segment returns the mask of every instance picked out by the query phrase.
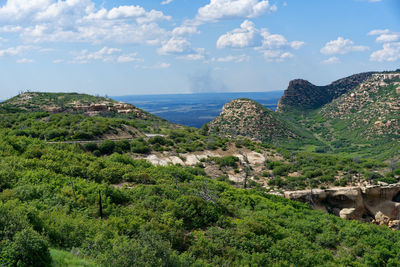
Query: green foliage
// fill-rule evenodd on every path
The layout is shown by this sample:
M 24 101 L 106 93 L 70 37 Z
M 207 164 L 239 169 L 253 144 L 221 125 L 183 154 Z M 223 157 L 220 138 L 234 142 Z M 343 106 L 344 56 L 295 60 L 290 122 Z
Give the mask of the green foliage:
M 80 258 L 71 253 L 64 251 L 55 249 L 51 249 L 50 252 L 52 260 L 52 266 L 57 267 L 72 267 L 70 266 L 77 267 L 93 267 L 97 265 L 91 261 L 87 259 Z
M 312 209 L 307 205 L 271 195 L 260 187 L 245 190 L 232 187 L 226 174 L 214 180 L 206 177 L 203 163 L 195 167 L 167 166 L 154 166 L 146 161 L 133 159 L 132 153 L 147 153 L 153 150 L 195 151 L 207 149 L 226 149 L 231 143 L 254 150 L 270 146 L 245 139 L 231 140 L 186 127 L 164 130 L 165 135 L 151 138 L 138 138 L 132 141 L 109 141 L 82 145 L 44 142 L 44 139 L 63 140 L 100 135 L 124 125 L 133 125 L 132 121 L 113 118 L 90 118 L 77 114 L 17 113 L 3 113 L 0 122 L 0 266 L 7 266 L 137 266 L 391 266 L 399 265 L 400 233 L 384 227 L 344 220 Z M 371 160 L 304 152 L 295 153 L 281 148 L 279 153 L 284 159 L 267 162 L 269 184 L 281 188 L 301 188 L 331 184 L 339 173 L 343 178 L 336 183 L 348 184 L 356 177 L 375 180 L 394 179 L 396 171 L 386 176 L 377 175 L 376 169 L 387 165 Z M 239 159 L 232 156 L 208 159 L 222 168 L 239 169 Z M 152 123 L 134 120 L 134 125 L 140 129 L 152 129 Z M 101 196 L 102 218 L 98 209 Z M 297 176 L 291 176 L 292 172 L 299 172 Z M 49 251 L 49 246 L 58 249 Z

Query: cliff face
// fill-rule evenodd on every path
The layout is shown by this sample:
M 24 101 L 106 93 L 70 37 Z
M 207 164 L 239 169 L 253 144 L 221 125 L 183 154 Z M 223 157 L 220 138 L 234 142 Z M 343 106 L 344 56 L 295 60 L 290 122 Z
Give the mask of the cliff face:
M 336 81 L 326 86 L 317 86 L 305 80 L 298 79 L 296 80 L 292 80 L 289 84 L 278 104 L 277 112 L 282 112 L 294 109 L 301 110 L 307 110 L 316 109 L 330 102 L 354 88 L 371 76 L 374 72 L 367 72 L 353 75 Z
M 394 185 L 372 186 L 350 187 L 342 188 L 320 189 L 297 191 L 293 191 L 285 192 L 284 196 L 290 199 L 299 201 L 309 203 L 315 208 L 327 212 L 332 213 L 345 219 L 354 219 L 364 221 L 372 222 L 376 224 L 384 224 L 397 229 L 399 224 L 400 208 L 400 184 L 392 184 Z

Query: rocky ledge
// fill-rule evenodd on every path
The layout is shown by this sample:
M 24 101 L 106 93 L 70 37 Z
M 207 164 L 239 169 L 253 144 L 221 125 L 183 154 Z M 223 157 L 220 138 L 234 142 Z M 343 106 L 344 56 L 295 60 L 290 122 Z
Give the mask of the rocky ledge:
M 308 203 L 314 208 L 339 216 L 344 219 L 353 219 L 382 225 L 386 225 L 394 229 L 398 229 L 399 225 L 400 209 L 400 183 L 396 184 L 376 186 L 354 187 L 350 187 L 323 189 L 317 189 L 297 191 L 289 191 L 284 193 L 285 198 Z

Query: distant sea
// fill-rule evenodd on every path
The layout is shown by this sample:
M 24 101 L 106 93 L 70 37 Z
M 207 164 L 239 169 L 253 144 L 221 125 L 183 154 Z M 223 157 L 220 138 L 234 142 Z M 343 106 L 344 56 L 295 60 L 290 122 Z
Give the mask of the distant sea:
M 131 95 L 110 97 L 116 100 L 132 104 L 148 112 L 161 117 L 173 123 L 199 128 L 204 124 L 212 120 L 219 115 L 222 110 L 223 105 L 234 99 L 241 98 L 248 98 L 256 101 L 260 103 L 271 110 L 275 110 L 280 97 L 283 95 L 283 91 L 273 91 L 269 92 L 246 92 L 224 93 L 212 93 L 190 94 L 174 94 L 152 95 Z

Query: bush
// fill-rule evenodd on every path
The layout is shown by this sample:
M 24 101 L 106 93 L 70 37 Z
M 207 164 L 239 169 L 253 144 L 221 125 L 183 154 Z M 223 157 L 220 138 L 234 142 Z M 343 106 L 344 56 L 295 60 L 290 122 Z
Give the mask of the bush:
M 17 233 L 14 238 L 13 242 L 8 244 L 6 251 L 2 253 L 4 255 L 9 266 L 34 267 L 42 267 L 51 266 L 51 259 L 50 254 L 47 243 L 44 240 L 38 233 L 31 229 L 27 228 Z M 0 259 L 0 264 L 2 260 L 4 259 Z
M 98 145 L 95 143 L 88 143 L 84 145 L 84 148 L 86 151 L 93 152 L 97 150 L 98 150 Z
M 115 147 L 115 143 L 113 141 L 107 140 L 103 142 L 99 147 L 99 149 L 102 154 L 106 154 L 109 155 L 113 153 Z
M 138 139 L 134 141 L 133 141 L 131 145 L 131 151 L 134 153 L 146 154 L 146 153 L 150 152 L 150 148 L 147 143 L 147 142 L 142 139 Z

